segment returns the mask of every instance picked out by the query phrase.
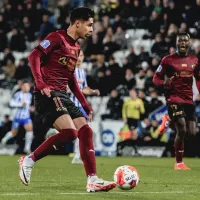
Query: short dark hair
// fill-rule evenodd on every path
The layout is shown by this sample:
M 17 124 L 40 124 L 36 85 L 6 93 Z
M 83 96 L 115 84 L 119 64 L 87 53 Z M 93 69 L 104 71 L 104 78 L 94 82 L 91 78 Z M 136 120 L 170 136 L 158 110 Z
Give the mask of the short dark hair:
M 183 36 L 187 36 L 190 40 L 190 35 L 188 33 L 184 32 L 183 33 L 179 33 L 178 32 L 177 37 Z
M 22 82 L 22 84 L 30 83 L 30 81 L 26 79 L 23 79 Z
M 86 21 L 90 18 L 94 18 L 94 11 L 87 7 L 76 7 L 78 8 L 74 8 L 70 13 L 70 21 L 72 25 L 76 20 L 81 20 L 79 19 Z

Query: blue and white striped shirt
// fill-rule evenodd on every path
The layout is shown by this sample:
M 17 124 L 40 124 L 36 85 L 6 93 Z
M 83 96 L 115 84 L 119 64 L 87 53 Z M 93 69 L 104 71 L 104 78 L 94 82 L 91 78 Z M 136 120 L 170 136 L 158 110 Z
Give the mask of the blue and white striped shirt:
M 16 92 L 10 103 L 10 107 L 17 108 L 14 116 L 15 119 L 23 119 L 30 118 L 30 107 L 32 100 L 32 94 L 30 93 L 24 93 L 21 91 L 17 92 Z M 26 104 L 27 105 L 23 107 L 23 104 L 25 102 Z
M 84 87 L 87 87 L 86 72 L 85 73 L 84 69 L 80 68 L 76 68 L 74 74 L 75 72 L 75 76 L 79 85 L 80 90 L 82 91 Z M 71 95 L 71 99 L 75 104 L 75 106 L 80 107 L 82 107 L 80 103 L 77 98 L 76 98 L 74 94 Z

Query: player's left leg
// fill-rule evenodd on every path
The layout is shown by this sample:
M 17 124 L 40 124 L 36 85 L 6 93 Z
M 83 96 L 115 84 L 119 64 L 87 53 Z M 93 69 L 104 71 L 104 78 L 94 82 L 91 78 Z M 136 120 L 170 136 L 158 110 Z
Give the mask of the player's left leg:
M 186 120 L 187 126 L 187 133 L 194 136 L 195 134 L 196 136 L 196 121 L 192 121 L 188 120 L 187 122 Z
M 197 118 L 195 113 L 195 109 L 194 105 L 186 104 L 185 107 L 186 119 L 187 133 L 191 135 L 195 135 L 196 133 L 196 128 Z
M 172 103 L 168 104 L 168 111 L 170 118 L 172 121 L 174 125 L 176 131 L 176 135 L 174 143 L 175 151 L 176 162 L 174 166 L 174 169 L 177 170 L 191 170 L 183 163 L 184 147 L 184 140 L 186 133 L 187 129 L 186 124 L 186 119 L 185 104 L 175 103 Z
M 92 129 L 88 126 L 86 119 L 83 117 L 79 117 L 74 119 L 73 120 L 75 125 L 78 131 L 79 144 L 81 157 L 84 164 L 86 174 L 88 178 L 87 183 L 87 188 L 86 186 L 87 192 L 89 192 L 108 191 L 114 188 L 117 185 L 113 182 L 105 181 L 101 179 L 98 178 L 96 174 L 96 160 L 93 142 L 93 133 Z
M 176 162 L 174 168 L 176 170 L 191 170 L 183 163 L 184 147 L 184 140 L 186 133 L 186 122 L 185 118 L 181 117 L 175 120 L 177 121 L 174 122 L 176 129 L 177 134 L 176 135 L 174 144 L 175 146 L 175 150 Z
M 24 151 L 26 154 L 30 154 L 31 152 L 31 146 L 33 139 L 33 127 L 32 122 L 30 118 L 29 118 L 25 120 L 24 123 L 24 127 L 26 131 L 25 138 L 25 142 Z

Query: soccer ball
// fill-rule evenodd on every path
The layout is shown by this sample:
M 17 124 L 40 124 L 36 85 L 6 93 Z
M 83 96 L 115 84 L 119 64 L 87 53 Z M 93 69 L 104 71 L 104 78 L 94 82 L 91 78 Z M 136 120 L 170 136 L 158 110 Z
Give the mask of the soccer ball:
M 119 188 L 125 190 L 129 190 L 135 188 L 139 181 L 139 175 L 137 171 L 134 167 L 126 165 L 125 165 L 117 168 L 114 174 L 114 180 Z

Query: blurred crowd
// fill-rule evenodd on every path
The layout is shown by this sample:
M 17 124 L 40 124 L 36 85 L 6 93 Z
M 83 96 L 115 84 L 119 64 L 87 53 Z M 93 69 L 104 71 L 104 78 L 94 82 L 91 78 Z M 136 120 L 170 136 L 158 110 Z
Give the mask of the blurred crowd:
M 123 94 L 128 96 L 128 90 L 133 89 L 131 88 L 144 90 L 146 95 L 150 95 L 150 93 L 156 87 L 152 83 L 152 77 L 159 64 L 161 58 L 166 55 L 175 52 L 175 37 L 178 32 L 189 32 L 192 39 L 192 44 L 200 38 L 200 17 L 199 13 L 200 9 L 200 0 L 181 1 L 175 0 L 91 0 L 93 1 L 85 0 L 80 1 L 74 0 L 52 0 L 48 1 L 44 0 L 2 0 L 0 6 L 0 52 L 3 52 L 0 62 L 0 87 L 12 87 L 17 80 L 25 78 L 32 78 L 26 56 L 17 63 L 13 52 L 25 52 L 29 51 L 41 41 L 50 32 L 60 29 L 66 29 L 69 24 L 69 11 L 75 6 L 87 5 L 93 8 L 95 12 L 94 34 L 86 41 L 80 40 L 80 44 L 84 52 L 89 85 L 94 88 L 99 88 L 102 96 L 110 94 L 112 90 L 117 88 L 125 93 Z M 125 32 L 131 29 L 143 29 L 147 30 L 142 39 L 145 40 L 151 39 L 153 43 L 150 51 L 146 51 L 142 45 L 139 53 L 135 53 L 135 49 L 129 40 L 129 35 Z M 128 52 L 121 63 L 117 63 L 113 55 L 118 50 L 127 50 Z M 200 45 L 191 45 L 191 51 L 200 57 Z M 162 88 L 157 88 L 158 94 L 162 93 Z
M 163 88 L 153 85 L 152 80 L 154 73 L 157 68 L 162 57 L 168 54 L 174 53 L 176 49 L 175 44 L 176 33 L 187 32 L 191 35 L 191 52 L 200 57 L 200 0 L 98 0 L 5 0 L 1 0 L 0 6 L 0 87 L 12 89 L 23 79 L 28 79 L 33 83 L 33 79 L 26 56 L 16 62 L 15 52 L 29 52 L 44 39 L 46 35 L 53 31 L 60 29 L 67 29 L 69 22 L 69 12 L 73 7 L 85 5 L 94 9 L 95 13 L 94 33 L 91 38 L 85 41 L 81 40 L 79 42 L 85 56 L 84 63 L 84 67 L 87 73 L 88 85 L 92 88 L 99 89 L 102 96 L 111 95 L 107 105 L 107 112 L 102 115 L 102 120 L 107 119 L 122 119 L 123 100 L 125 96 L 129 96 L 129 91 L 132 90 L 137 93 L 137 98 L 141 99 L 144 106 L 144 112 L 140 114 L 138 120 L 142 121 L 141 127 L 157 127 L 156 122 L 148 122 L 148 115 L 157 108 L 163 104 L 157 97 L 163 93 Z M 130 41 L 130 37 L 126 32 L 131 29 L 145 29 L 146 33 L 142 36 L 142 40 L 149 40 L 153 41 L 149 52 L 142 45 L 136 54 L 135 48 Z M 127 56 L 124 57 L 121 63 L 117 63 L 114 53 L 117 51 L 127 51 Z M 198 118 L 200 119 L 200 97 L 198 96 L 196 102 L 196 110 Z M 146 96 L 150 96 L 152 100 L 147 100 Z

